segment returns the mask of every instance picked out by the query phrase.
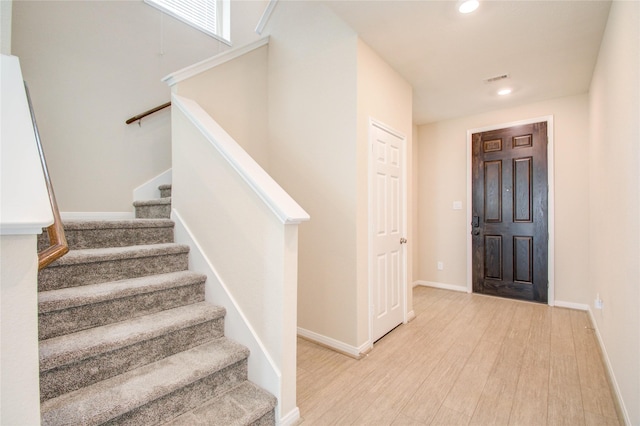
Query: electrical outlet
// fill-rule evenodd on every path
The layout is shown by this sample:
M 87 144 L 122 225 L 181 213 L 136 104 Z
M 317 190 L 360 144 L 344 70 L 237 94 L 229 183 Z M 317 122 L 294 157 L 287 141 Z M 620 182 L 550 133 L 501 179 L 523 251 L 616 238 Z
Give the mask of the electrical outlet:
M 594 305 L 596 309 L 603 309 L 603 301 L 598 294 L 595 300 L 594 301 Z
M 437 269 L 439 270 L 443 270 L 444 268 L 443 262 L 442 261 L 438 261 L 437 264 Z

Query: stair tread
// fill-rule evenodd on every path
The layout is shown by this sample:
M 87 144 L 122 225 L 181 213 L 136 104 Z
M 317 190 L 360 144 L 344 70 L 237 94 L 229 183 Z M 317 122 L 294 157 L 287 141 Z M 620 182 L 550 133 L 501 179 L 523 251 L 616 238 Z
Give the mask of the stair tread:
M 108 352 L 194 325 L 213 320 L 224 316 L 226 311 L 223 307 L 213 305 L 206 302 L 201 302 L 146 315 L 115 323 L 89 329 L 45 340 L 40 342 L 40 371 L 45 371 L 63 365 L 78 361 L 102 353 Z
M 42 424 L 75 424 L 80 419 L 88 423 L 101 423 L 121 415 L 201 379 L 248 357 L 248 349 L 223 337 L 111 378 L 46 401 L 41 404 Z
M 276 407 L 277 401 L 275 397 L 249 381 L 245 381 L 226 393 L 210 400 L 190 411 L 165 424 L 165 426 L 194 426 L 198 425 L 217 426 L 238 426 L 251 424 Z
M 140 245 L 133 246 L 98 248 L 71 250 L 64 256 L 50 264 L 49 267 L 86 263 L 90 263 L 114 260 L 128 259 L 189 252 L 189 246 L 173 243 L 164 243 L 160 244 Z
M 137 219 L 111 220 L 69 220 L 63 221 L 64 230 L 117 229 L 150 228 L 157 228 L 174 227 L 174 221 L 170 219 L 144 219 L 141 218 Z
M 171 197 L 166 197 L 162 198 L 158 198 L 156 199 L 144 200 L 136 201 L 133 203 L 134 207 L 146 206 L 153 205 L 167 205 L 171 204 Z
M 158 189 L 162 190 L 165 189 L 170 189 L 172 188 L 172 184 L 161 184 L 163 185 L 159 185 Z
M 39 313 L 44 313 L 116 299 L 163 289 L 189 285 L 206 280 L 206 275 L 186 270 L 115 281 L 44 291 L 38 292 L 38 301 Z

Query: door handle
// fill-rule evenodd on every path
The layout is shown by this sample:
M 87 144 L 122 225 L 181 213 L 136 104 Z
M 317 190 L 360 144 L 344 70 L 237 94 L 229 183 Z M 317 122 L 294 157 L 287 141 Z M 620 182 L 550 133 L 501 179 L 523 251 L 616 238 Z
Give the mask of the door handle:
M 405 238 L 401 238 L 400 240 L 400 244 L 404 244 L 407 243 L 407 239 Z
M 480 235 L 480 220 L 479 216 L 474 215 L 472 218 L 472 224 L 471 222 L 472 228 L 472 235 L 476 236 Z

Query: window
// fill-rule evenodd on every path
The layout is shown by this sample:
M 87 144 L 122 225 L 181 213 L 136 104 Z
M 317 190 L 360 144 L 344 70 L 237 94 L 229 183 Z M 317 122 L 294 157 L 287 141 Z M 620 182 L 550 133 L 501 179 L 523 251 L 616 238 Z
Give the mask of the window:
M 230 0 L 143 0 L 148 4 L 190 25 L 227 44 L 230 44 Z

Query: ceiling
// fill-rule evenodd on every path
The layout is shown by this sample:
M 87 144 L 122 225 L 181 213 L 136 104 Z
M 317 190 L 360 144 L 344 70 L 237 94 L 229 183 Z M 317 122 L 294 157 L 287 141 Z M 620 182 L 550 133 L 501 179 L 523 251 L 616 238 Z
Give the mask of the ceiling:
M 368 0 L 326 1 L 329 7 L 358 33 L 362 40 L 375 50 L 413 86 L 414 123 L 422 124 L 549 99 L 587 92 L 610 8 L 610 1 L 541 1 L 481 1 L 479 9 L 467 15 L 458 14 L 455 1 L 416 0 L 412 1 L 396 0 L 372 1 Z M 496 91 L 504 86 L 509 86 L 513 91 L 509 96 L 498 96 Z M 486 84 L 486 79 L 508 73 L 509 78 Z

